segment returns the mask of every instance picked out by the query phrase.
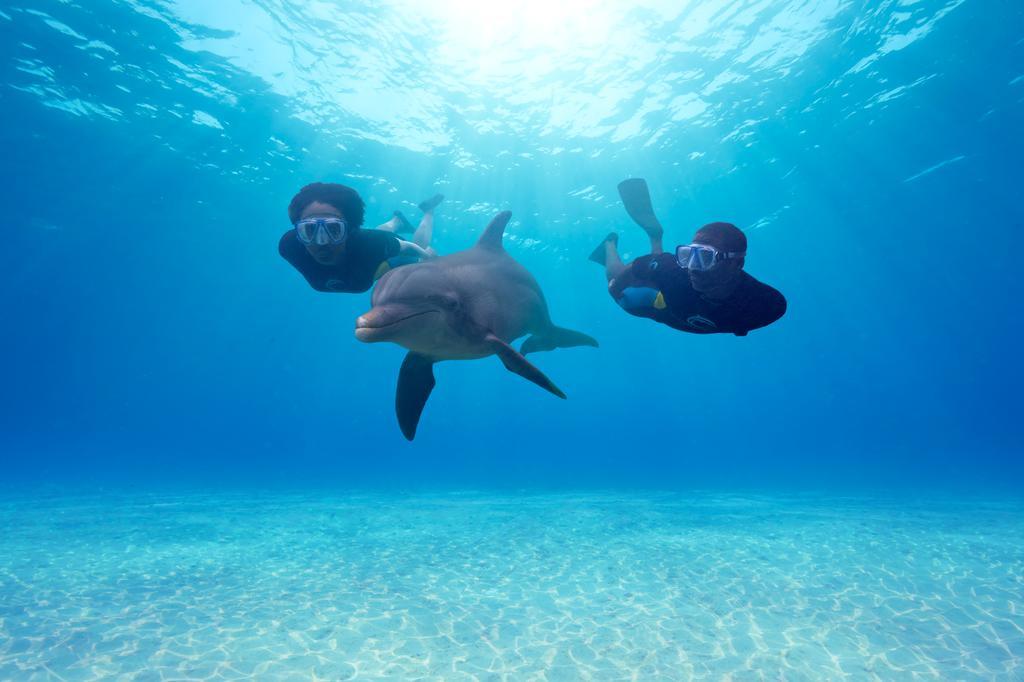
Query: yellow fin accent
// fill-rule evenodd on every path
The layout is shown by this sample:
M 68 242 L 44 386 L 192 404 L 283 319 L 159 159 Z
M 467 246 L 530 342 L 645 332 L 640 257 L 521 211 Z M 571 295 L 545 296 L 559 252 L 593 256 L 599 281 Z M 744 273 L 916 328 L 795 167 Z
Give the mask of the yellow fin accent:
M 374 275 L 374 279 L 375 281 L 385 274 L 385 273 L 391 269 L 391 267 L 387 261 L 383 261 L 378 268 Z
M 666 303 L 663 296 L 662 292 L 659 291 L 654 301 L 653 305 L 655 309 L 661 310 L 666 308 Z

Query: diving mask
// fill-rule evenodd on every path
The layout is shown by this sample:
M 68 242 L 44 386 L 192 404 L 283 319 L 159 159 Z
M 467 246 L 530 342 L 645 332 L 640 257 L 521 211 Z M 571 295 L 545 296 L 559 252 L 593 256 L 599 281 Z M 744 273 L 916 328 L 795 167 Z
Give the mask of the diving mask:
M 296 236 L 302 244 L 322 246 L 332 244 L 338 244 L 344 241 L 347 235 L 347 225 L 342 218 L 335 216 L 314 216 L 300 220 L 295 223 Z
M 746 252 L 729 252 L 721 251 L 710 246 L 701 244 L 677 245 L 676 252 L 676 260 L 681 268 L 702 271 L 709 270 L 724 260 L 743 258 Z

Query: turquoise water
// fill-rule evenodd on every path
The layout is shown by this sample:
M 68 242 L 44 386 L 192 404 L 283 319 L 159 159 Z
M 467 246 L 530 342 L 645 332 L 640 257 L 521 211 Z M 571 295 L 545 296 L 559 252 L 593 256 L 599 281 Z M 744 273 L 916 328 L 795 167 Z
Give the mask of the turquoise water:
M 0 558 L 0 679 L 788 679 L 1022 679 L 1024 442 L 1019 395 L 1024 376 L 1019 256 L 1024 250 L 1024 8 L 1018 0 L 661 0 L 565 2 L 201 0 L 0 0 Z M 394 344 L 361 344 L 352 333 L 371 296 L 316 293 L 277 252 L 291 196 L 310 181 L 345 182 L 366 199 L 368 227 L 402 212 L 415 224 L 420 200 L 442 192 L 432 245 L 443 255 L 469 247 L 497 211 L 512 211 L 504 246 L 540 283 L 555 323 L 594 336 L 601 346 L 530 355 L 569 399 L 562 401 L 506 370 L 496 358 L 442 363 L 414 442 L 405 441 L 395 418 L 396 379 L 405 351 Z M 613 230 L 627 259 L 644 254 L 648 241 L 625 212 L 615 186 L 626 177 L 645 177 L 670 250 L 709 221 L 733 221 L 749 238 L 745 269 L 789 300 L 784 318 L 745 337 L 687 334 L 624 314 L 607 294 L 604 275 L 586 256 Z
M 0 588 L 5 596 L 1 614 L 0 677 L 7 679 L 495 679 L 854 679 L 1019 679 L 1024 673 L 1023 593 L 1024 509 L 1018 501 L 696 493 L 421 494 L 199 493 L 7 497 L 0 508 L 0 520 L 10 530 L 0 542 Z

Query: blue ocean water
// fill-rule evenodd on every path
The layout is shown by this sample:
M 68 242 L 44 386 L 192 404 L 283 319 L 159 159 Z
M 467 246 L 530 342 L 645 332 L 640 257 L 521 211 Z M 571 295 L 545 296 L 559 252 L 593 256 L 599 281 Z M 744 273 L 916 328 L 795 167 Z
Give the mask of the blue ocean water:
M 840 0 L 475 2 L 236 0 L 0 1 L 0 181 L 6 248 L 0 250 L 0 517 L 0 679 L 211 678 L 379 679 L 1004 678 L 1024 676 L 1021 379 L 1021 288 L 1014 264 L 1023 242 L 1024 6 L 1012 0 Z M 415 442 L 403 439 L 393 409 L 401 347 L 356 341 L 353 320 L 369 309 L 369 294 L 318 294 L 276 252 L 292 194 L 311 181 L 345 182 L 365 198 L 370 227 L 440 191 L 433 246 L 444 255 L 469 247 L 495 212 L 513 211 L 505 247 L 540 281 L 556 324 L 590 333 L 601 345 L 530 356 L 569 396 L 563 402 L 509 372 L 495 359 L 441 363 Z M 710 221 L 733 221 L 750 239 L 745 269 L 788 297 L 786 316 L 746 337 L 686 334 L 623 313 L 607 295 L 603 273 L 586 256 L 613 229 L 627 257 L 643 255 L 647 240 L 623 209 L 615 185 L 629 176 L 646 178 L 670 248 Z

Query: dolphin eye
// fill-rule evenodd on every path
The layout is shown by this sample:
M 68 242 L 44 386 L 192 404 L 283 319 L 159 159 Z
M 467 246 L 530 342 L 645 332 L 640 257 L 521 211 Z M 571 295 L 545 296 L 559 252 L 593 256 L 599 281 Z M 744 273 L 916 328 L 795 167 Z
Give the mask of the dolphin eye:
M 434 298 L 434 302 L 440 307 L 445 310 L 452 311 L 456 310 L 459 306 L 458 300 L 455 297 L 439 295 Z

